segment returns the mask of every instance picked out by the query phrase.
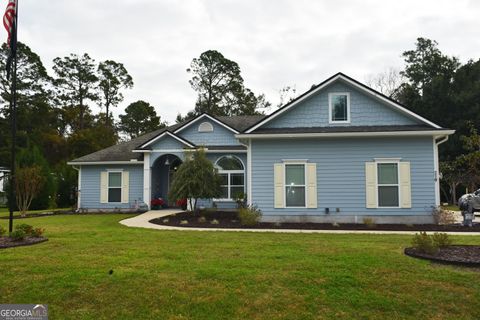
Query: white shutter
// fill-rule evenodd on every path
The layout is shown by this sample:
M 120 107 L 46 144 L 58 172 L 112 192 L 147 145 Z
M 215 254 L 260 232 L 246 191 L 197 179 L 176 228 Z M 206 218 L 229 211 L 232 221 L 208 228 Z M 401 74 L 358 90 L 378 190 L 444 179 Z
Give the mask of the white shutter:
M 307 201 L 307 208 L 317 208 L 317 180 L 316 163 L 308 163 L 306 164 L 307 168 Z
M 410 162 L 401 162 L 399 163 L 400 167 L 400 199 L 401 203 L 400 204 L 401 208 L 410 208 L 412 207 L 411 200 L 411 181 L 410 166 Z
M 284 208 L 284 165 L 282 164 L 274 164 L 274 208 Z
M 100 174 L 100 203 L 108 203 L 108 172 L 106 171 L 102 171 Z
M 366 192 L 366 208 L 376 208 L 377 206 L 377 189 L 376 164 L 375 162 L 366 162 L 365 165 L 365 170 Z
M 121 199 L 121 203 L 129 203 L 129 172 L 127 171 L 123 171 L 122 174 L 122 184 Z

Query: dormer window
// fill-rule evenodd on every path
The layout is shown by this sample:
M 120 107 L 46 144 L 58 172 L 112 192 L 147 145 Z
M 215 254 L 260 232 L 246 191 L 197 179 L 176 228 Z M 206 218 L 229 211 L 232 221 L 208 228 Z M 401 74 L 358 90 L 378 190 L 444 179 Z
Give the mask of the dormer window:
M 213 132 L 213 125 L 209 122 L 203 122 L 199 125 L 198 130 L 198 132 Z
M 329 93 L 329 123 L 335 124 L 338 123 L 350 123 L 350 93 Z

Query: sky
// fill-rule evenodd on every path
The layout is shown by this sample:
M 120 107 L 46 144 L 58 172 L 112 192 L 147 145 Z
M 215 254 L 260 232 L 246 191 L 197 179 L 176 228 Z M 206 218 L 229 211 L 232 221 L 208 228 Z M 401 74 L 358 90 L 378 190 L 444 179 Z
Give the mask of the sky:
M 460 58 L 461 63 L 480 58 L 480 0 L 404 0 L 400 1 L 372 0 L 351 1 L 341 0 L 264 0 L 51 0 L 47 1 L 19 0 L 19 40 L 30 46 L 41 58 L 50 73 L 53 59 L 75 53 L 80 54 L 87 53 L 98 62 L 109 59 L 123 63 L 134 80 L 134 88 L 124 92 L 125 100 L 112 111 L 116 117 L 132 102 L 141 99 L 151 103 L 163 120 L 174 123 L 177 113 L 185 113 L 195 106 L 196 94 L 188 83 L 191 75 L 186 72 L 193 58 L 210 49 L 219 51 L 227 58 L 239 64 L 245 85 L 257 94 L 264 93 L 273 106 L 279 103 L 281 88 L 295 85 L 298 95 L 339 71 L 363 82 L 370 75 L 379 73 L 391 67 L 403 69 L 402 51 L 413 49 L 416 38 L 425 37 L 438 41 L 442 53 Z M 99 111 L 97 107 L 91 106 L 95 113 Z

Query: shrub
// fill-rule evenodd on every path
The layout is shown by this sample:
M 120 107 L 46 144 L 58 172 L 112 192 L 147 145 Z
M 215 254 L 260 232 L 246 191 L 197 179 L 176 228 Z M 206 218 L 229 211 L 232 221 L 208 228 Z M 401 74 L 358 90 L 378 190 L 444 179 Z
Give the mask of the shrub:
M 184 225 L 188 224 L 188 220 L 181 220 L 180 223 L 180 225 Z
M 431 236 L 434 244 L 436 246 L 440 248 L 442 248 L 448 246 L 452 244 L 452 240 L 449 237 L 447 233 L 435 233 Z
M 255 206 L 247 206 L 249 207 L 241 208 L 239 209 L 238 216 L 240 220 L 241 225 L 246 226 L 252 226 L 256 225 L 259 221 L 262 215 L 262 211 Z
M 456 222 L 455 217 L 453 212 L 451 211 L 446 210 L 440 207 L 432 207 L 432 215 L 436 224 L 441 225 L 445 225 L 452 224 Z
M 6 233 L 6 229 L 1 226 L 0 227 L 0 237 L 5 235 Z
M 206 218 L 203 216 L 202 216 L 198 218 L 198 222 L 201 223 L 205 223 L 206 222 Z
M 245 193 L 241 192 L 238 192 L 234 194 L 234 198 L 237 206 L 237 209 L 246 208 L 247 206 L 247 201 Z
M 219 223 L 219 221 L 215 219 L 213 219 L 210 223 L 214 225 L 218 225 Z
M 46 229 L 40 228 L 35 228 L 31 231 L 30 235 L 33 237 L 34 237 L 38 238 L 42 236 L 45 230 Z
M 33 231 L 33 227 L 31 225 L 25 224 L 20 224 L 15 227 L 16 230 L 20 230 L 23 231 L 26 236 L 27 236 L 31 235 Z
M 20 229 L 16 229 L 18 230 L 13 231 L 10 236 L 13 240 L 14 241 L 20 241 L 25 239 L 26 235 L 24 231 Z
M 372 218 L 365 217 L 364 219 L 363 217 L 363 223 L 369 228 L 374 228 L 376 225 L 375 220 Z
M 413 240 L 412 238 L 412 246 L 421 252 L 430 254 L 434 254 L 438 251 L 438 247 L 435 242 L 434 244 L 433 237 L 429 236 L 426 232 L 415 233 Z

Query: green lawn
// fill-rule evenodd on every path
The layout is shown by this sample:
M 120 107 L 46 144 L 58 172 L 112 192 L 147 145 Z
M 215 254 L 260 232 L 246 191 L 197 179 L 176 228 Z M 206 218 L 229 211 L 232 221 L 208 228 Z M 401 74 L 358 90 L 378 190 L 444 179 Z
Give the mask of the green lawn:
M 28 219 L 21 221 L 47 229 L 48 242 L 34 246 L 0 250 L 0 303 L 47 303 L 53 319 L 480 319 L 480 310 L 475 302 L 480 300 L 480 272 L 470 269 L 437 265 L 404 256 L 401 250 L 410 243 L 410 236 L 388 235 L 282 234 L 260 233 L 160 231 L 130 228 L 120 225 L 117 221 L 129 215 L 86 215 L 82 216 L 57 216 Z M 480 243 L 480 237 L 466 236 L 453 238 L 458 243 Z M 7 226 L 7 220 L 0 220 L 0 225 Z M 107 274 L 110 269 L 115 270 L 112 275 Z
M 26 213 L 40 213 L 56 211 L 70 210 L 72 208 L 56 208 L 58 209 L 54 209 L 36 210 L 30 210 Z M 9 209 L 6 207 L 0 207 L 0 217 L 8 217 L 9 215 Z M 14 211 L 14 216 L 18 216 L 21 214 L 17 211 Z

